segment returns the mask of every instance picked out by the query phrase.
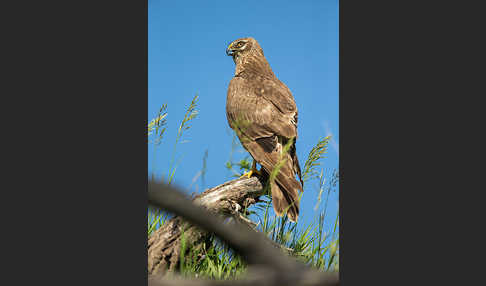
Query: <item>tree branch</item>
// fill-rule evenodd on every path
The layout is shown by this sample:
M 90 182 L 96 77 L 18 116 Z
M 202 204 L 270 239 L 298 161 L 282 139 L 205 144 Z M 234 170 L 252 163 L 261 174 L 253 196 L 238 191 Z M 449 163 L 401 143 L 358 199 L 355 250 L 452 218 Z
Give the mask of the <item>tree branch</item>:
M 184 230 L 185 239 L 187 244 L 197 247 L 206 242 L 210 234 L 203 230 L 192 225 L 185 225 L 185 229 L 183 229 L 184 221 L 181 217 L 175 216 L 158 229 L 149 237 L 148 244 L 148 274 L 154 274 L 168 270 L 173 272 L 179 263 L 181 244 L 181 234 Z M 258 197 L 263 194 L 263 180 L 256 177 L 232 180 L 210 189 L 200 194 L 193 199 L 194 204 L 201 206 L 215 214 L 220 214 L 234 217 L 239 221 L 251 226 L 244 218 L 242 214 L 243 210 L 258 201 Z
M 239 179 L 228 182 L 215 188 L 220 190 L 208 190 L 196 198 L 197 206 L 173 187 L 150 181 L 148 190 L 149 204 L 170 211 L 177 215 L 182 216 L 190 222 L 197 225 L 210 232 L 214 233 L 244 257 L 250 265 L 259 265 L 259 268 L 251 267 L 253 275 L 249 277 L 253 285 L 260 284 L 255 282 L 255 276 L 262 284 L 271 285 L 338 285 L 338 278 L 336 273 L 325 273 L 314 270 L 290 257 L 284 255 L 272 245 L 264 235 L 256 232 L 241 224 L 226 224 L 223 219 L 210 213 L 202 206 L 218 204 L 222 202 L 215 193 L 225 193 L 222 188 L 229 185 L 236 184 L 242 185 L 253 184 L 258 185 L 259 180 L 253 177 L 249 179 Z M 174 285 L 153 276 L 149 280 L 149 285 Z M 238 280 L 238 282 L 233 281 L 232 285 L 248 285 L 248 280 Z M 196 285 L 196 280 L 185 280 L 185 285 Z M 213 280 L 210 285 L 226 285 L 224 281 L 213 283 Z M 265 270 L 263 275 L 258 276 L 258 268 Z M 252 195 L 260 195 L 259 191 L 254 190 Z M 235 196 L 232 198 L 242 198 L 246 196 Z M 227 191 L 232 193 L 228 186 Z M 201 286 L 210 284 L 197 284 Z M 203 280 L 199 283 L 207 283 Z M 260 181 L 260 189 L 262 185 Z

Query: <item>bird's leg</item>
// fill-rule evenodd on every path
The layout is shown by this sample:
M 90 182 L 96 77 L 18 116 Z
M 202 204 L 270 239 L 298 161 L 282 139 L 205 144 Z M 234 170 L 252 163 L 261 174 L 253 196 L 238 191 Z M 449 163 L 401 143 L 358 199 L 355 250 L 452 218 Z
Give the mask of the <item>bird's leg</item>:
M 260 175 L 261 175 L 261 171 L 259 171 L 256 167 L 256 162 L 257 161 L 253 160 L 252 166 L 249 172 L 246 173 L 241 176 L 240 178 L 242 178 L 246 176 L 248 178 L 250 178 L 253 174 Z

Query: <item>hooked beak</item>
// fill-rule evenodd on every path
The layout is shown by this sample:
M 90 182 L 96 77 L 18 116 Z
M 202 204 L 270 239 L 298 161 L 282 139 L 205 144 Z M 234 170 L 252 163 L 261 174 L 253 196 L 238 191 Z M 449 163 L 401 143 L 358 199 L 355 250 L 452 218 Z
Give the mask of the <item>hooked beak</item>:
M 226 51 L 227 56 L 233 56 L 235 52 L 231 47 L 231 46 L 227 48 Z

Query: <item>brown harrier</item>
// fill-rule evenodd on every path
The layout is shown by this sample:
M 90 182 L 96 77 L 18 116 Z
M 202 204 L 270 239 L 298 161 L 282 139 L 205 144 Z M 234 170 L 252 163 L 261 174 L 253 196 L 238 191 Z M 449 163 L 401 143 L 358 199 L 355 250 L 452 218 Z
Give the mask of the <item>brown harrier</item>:
M 236 40 L 229 45 L 226 51 L 227 55 L 232 56 L 236 65 L 235 74 L 228 86 L 226 111 L 229 125 L 237 134 L 241 143 L 254 159 L 250 173 L 244 174 L 249 177 L 254 173 L 264 172 L 270 174 L 278 162 L 284 162 L 271 186 L 272 201 L 275 212 L 280 217 L 286 209 L 290 220 L 296 222 L 299 214 L 299 191 L 303 191 L 303 183 L 301 177 L 301 171 L 296 153 L 295 142 L 297 138 L 297 122 L 298 113 L 294 99 L 289 89 L 274 74 L 263 53 L 262 49 L 256 40 L 250 37 Z M 283 148 L 291 138 L 293 142 L 287 153 L 282 155 Z M 263 167 L 259 172 L 256 168 L 256 161 Z M 296 180 L 295 175 L 299 175 L 300 182 Z

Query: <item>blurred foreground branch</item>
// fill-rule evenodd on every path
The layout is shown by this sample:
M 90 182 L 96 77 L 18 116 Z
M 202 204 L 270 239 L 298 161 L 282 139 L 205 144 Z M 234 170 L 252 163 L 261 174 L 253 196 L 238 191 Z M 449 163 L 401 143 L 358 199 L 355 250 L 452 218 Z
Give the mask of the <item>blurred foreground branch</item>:
M 194 199 L 194 203 L 174 187 L 152 181 L 149 181 L 148 189 L 149 205 L 167 210 L 178 216 L 174 218 L 155 233 L 149 239 L 149 274 L 161 273 L 159 266 L 161 262 L 167 260 L 159 251 L 165 251 L 160 246 L 161 242 L 165 240 L 170 242 L 170 238 L 178 240 L 174 234 L 180 233 L 180 223 L 181 217 L 207 231 L 215 234 L 241 255 L 250 265 L 246 279 L 226 281 L 202 280 L 188 280 L 172 279 L 158 275 L 152 275 L 149 279 L 149 285 L 231 285 L 289 285 L 338 285 L 338 274 L 321 272 L 313 269 L 281 253 L 263 234 L 256 232 L 242 224 L 228 224 L 221 218 L 208 211 L 222 210 L 231 213 L 237 211 L 242 205 L 246 207 L 262 194 L 262 184 L 258 178 L 254 177 L 247 179 L 237 179 L 208 190 Z M 195 233 L 201 234 L 202 230 L 194 230 Z M 175 224 L 179 219 L 179 225 Z M 202 237 L 196 236 L 196 240 Z M 158 242 L 160 247 L 156 247 Z

